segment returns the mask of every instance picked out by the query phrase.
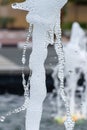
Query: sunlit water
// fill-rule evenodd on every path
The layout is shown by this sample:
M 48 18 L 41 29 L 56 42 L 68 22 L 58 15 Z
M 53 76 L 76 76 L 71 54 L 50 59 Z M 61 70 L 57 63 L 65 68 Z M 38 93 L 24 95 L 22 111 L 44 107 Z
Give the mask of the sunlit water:
M 55 122 L 52 116 L 54 114 L 56 114 L 56 106 L 57 105 L 53 105 L 53 103 L 55 104 L 56 103 L 56 99 L 54 96 L 53 99 L 50 100 L 50 98 L 51 94 L 48 94 L 44 102 L 43 107 L 42 119 L 41 120 L 40 130 L 64 130 L 65 128 L 64 129 L 64 124 L 60 125 Z M 12 115 L 7 118 L 6 118 L 5 122 L 0 122 L 0 130 L 25 130 L 25 111 L 15 114 Z M 22 97 L 18 96 L 11 95 L 5 94 L 7 95 L 0 96 L 0 115 L 2 115 L 8 112 L 10 108 L 10 110 L 12 110 L 18 106 L 22 105 L 24 101 L 24 97 L 20 96 Z M 84 123 L 76 124 L 75 129 L 76 130 L 87 130 L 87 123 L 86 121 L 82 122 Z

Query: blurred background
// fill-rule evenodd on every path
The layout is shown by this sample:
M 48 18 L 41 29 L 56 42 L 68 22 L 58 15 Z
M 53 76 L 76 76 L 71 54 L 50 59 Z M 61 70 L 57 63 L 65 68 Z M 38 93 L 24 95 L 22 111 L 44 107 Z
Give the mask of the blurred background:
M 22 63 L 21 62 L 23 47 L 26 40 L 27 32 L 29 25 L 25 20 L 27 12 L 25 11 L 15 10 L 11 8 L 11 4 L 17 2 L 22 2 L 25 0 L 0 0 L 0 115 L 6 114 L 5 113 L 9 110 L 11 110 L 17 106 L 20 106 L 23 102 L 24 101 L 23 94 L 24 90 L 23 90 L 21 74 Z M 65 86 L 67 93 L 71 91 L 73 94 L 74 92 L 74 97 L 78 97 L 76 102 L 74 101 L 76 105 L 76 103 L 85 100 L 86 96 L 87 88 L 87 76 L 86 78 L 87 71 L 86 67 L 87 63 L 86 64 L 87 54 L 87 16 L 86 18 L 87 12 L 87 0 L 69 0 L 62 10 L 61 24 L 62 28 L 62 40 L 64 47 L 65 55 L 70 55 L 70 51 L 74 57 L 73 56 L 73 60 L 71 58 L 69 59 L 66 59 L 66 68 L 69 68 L 68 61 L 71 59 L 70 64 L 71 63 L 76 65 L 73 70 L 71 66 L 71 70 L 67 69 L 65 76 Z M 48 94 L 46 99 L 44 103 L 44 108 L 41 123 L 41 130 L 43 129 L 47 130 L 50 129 L 58 130 L 56 129 L 63 130 L 65 126 L 57 124 L 53 119 L 53 115 L 57 115 L 61 109 L 60 107 L 65 107 L 61 104 L 60 103 L 58 108 L 57 95 L 58 78 L 55 77 L 55 69 L 54 69 L 58 61 L 57 62 L 58 59 L 53 46 L 50 45 L 48 48 L 48 55 L 47 59 L 45 63 L 46 73 L 46 85 Z M 24 129 L 24 114 L 26 113 L 20 113 L 17 115 L 13 115 L 7 119 L 4 123 L 0 123 L 0 130 L 20 130 Z M 27 58 L 27 60 L 25 68 L 26 79 L 27 79 L 28 73 L 28 62 L 30 54 L 32 50 L 32 36 L 29 43 L 27 47 L 26 60 Z M 81 124 L 76 123 L 76 130 L 86 130 L 87 128 L 86 121 L 85 121 Z M 70 83 L 71 82 L 76 82 L 74 90 L 73 87 L 69 89 L 67 89 L 70 84 Z M 77 76 L 75 80 L 75 77 L 74 79 L 69 77 L 72 72 L 75 70 L 74 76 L 73 77 Z M 85 109 L 87 109 L 87 101 L 85 101 Z M 78 26 L 73 26 L 73 25 L 76 21 L 77 22 Z M 83 110 L 86 116 L 87 118 L 87 111 Z M 78 50 L 76 46 L 73 46 L 78 44 L 79 48 Z M 81 62 L 77 62 L 78 57 L 82 57 L 78 60 Z M 68 77 L 71 81 L 69 82 L 67 79 Z M 71 48 L 66 45 L 70 44 Z M 61 122 L 59 118 L 57 121 Z M 77 59 L 74 58 L 78 55 Z M 78 68 L 77 65 L 78 63 L 79 63 Z M 83 93 L 85 96 L 82 96 Z M 73 95 L 72 93 L 72 97 L 73 99 Z M 72 29 L 75 28 L 75 30 Z M 78 53 L 79 50 L 79 54 Z
M 18 2 L 22 2 L 25 0 L 0 0 L 0 28 L 3 29 L 25 29 L 29 26 L 28 25 L 25 20 L 26 12 L 18 10 L 16 11 L 11 8 L 11 3 Z M 62 17 L 63 29 L 70 29 L 73 22 L 76 21 L 80 23 L 82 27 L 86 29 L 87 27 L 87 20 L 86 16 L 87 6 L 87 1 L 85 0 L 69 0 L 68 4 L 63 8 L 62 13 Z

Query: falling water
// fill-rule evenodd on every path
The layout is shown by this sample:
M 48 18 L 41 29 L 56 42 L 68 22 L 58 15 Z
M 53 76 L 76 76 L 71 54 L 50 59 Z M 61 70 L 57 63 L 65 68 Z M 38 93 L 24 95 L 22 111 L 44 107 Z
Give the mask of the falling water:
M 60 81 L 60 87 L 58 91 L 58 95 L 60 93 L 61 96 L 65 104 L 66 109 L 66 113 L 67 117 L 65 122 L 64 123 L 67 130 L 70 129 L 68 130 L 73 130 L 74 125 L 74 121 L 73 121 L 70 113 L 70 109 L 68 99 L 65 93 L 64 88 L 64 66 L 65 62 L 63 48 L 61 41 L 61 35 L 60 22 L 59 23 L 60 19 L 60 15 L 58 16 L 59 20 L 56 24 L 55 29 L 56 38 L 55 45 L 55 50 L 58 56 L 58 77 Z
M 86 71 L 87 73 L 87 68 L 84 66 L 87 66 L 87 60 L 86 62 L 87 53 L 85 49 L 86 43 L 84 40 L 85 38 L 85 33 L 78 23 L 74 22 L 76 23 L 73 23 L 72 27 L 71 36 L 69 43 L 65 48 L 64 50 L 65 54 L 66 62 L 65 68 L 66 72 L 65 72 L 67 77 L 68 74 L 69 75 L 68 77 L 67 80 L 67 84 L 68 92 L 71 91 L 70 100 L 71 113 L 72 115 L 77 113 L 78 111 L 78 114 L 80 109 L 81 111 L 81 106 L 80 107 L 80 108 L 76 110 L 76 106 L 75 97 L 76 90 L 80 91 L 81 93 L 81 97 L 83 97 L 83 99 L 82 100 L 84 99 L 85 95 L 85 93 L 84 92 L 81 92 L 82 91 L 83 91 L 83 86 L 79 87 L 78 88 L 77 82 L 82 72 L 84 75 L 85 81 L 84 85 L 86 86 L 87 79 L 86 78 L 87 76 Z M 82 113 L 86 112 L 85 113 L 87 112 L 84 110 L 82 110 L 83 112 L 79 114 L 81 114 L 85 117 L 85 114 Z M 70 75 L 69 74 L 70 69 L 73 72 Z M 87 103 L 85 102 L 85 108 Z M 81 104 L 81 100 L 80 100 L 80 104 Z M 82 88 L 82 90 L 81 89 L 79 88 Z M 76 71 L 77 69 L 77 73 Z M 72 85 L 71 83 L 72 81 Z M 86 93 L 86 90 L 85 91 Z M 85 101 L 82 101 L 83 102 Z M 82 108 L 83 109 L 83 106 Z
M 72 116 L 77 116 L 78 119 L 87 119 L 87 103 L 86 96 L 87 88 L 86 86 L 87 80 L 86 76 L 87 78 L 87 64 L 86 57 L 87 59 L 86 45 L 87 37 L 86 39 L 85 33 L 79 25 L 80 24 L 76 23 L 77 22 L 73 23 L 71 33 L 71 37 L 69 43 L 64 47 L 65 61 L 66 59 L 65 66 L 65 71 L 66 83 L 65 90 L 68 96 L 69 101 L 70 105 L 70 111 Z M 57 76 L 58 66 L 57 66 L 52 70 L 54 70 L 53 74 L 52 74 L 57 92 L 58 93 L 57 100 L 57 105 L 58 113 L 56 114 L 57 118 L 62 116 L 62 114 L 58 111 L 61 111 L 60 105 L 61 107 L 61 101 L 59 95 L 60 91 L 59 93 L 58 81 L 59 83 Z M 77 83 L 79 78 L 80 78 L 81 73 L 84 77 L 83 85 L 78 87 Z M 76 91 L 79 91 L 81 98 L 78 99 L 76 95 Z M 85 89 L 84 87 L 85 85 Z M 79 103 L 78 101 L 79 99 Z
M 27 83 L 25 79 L 24 69 L 26 61 L 26 51 L 27 45 L 29 42 L 29 40 L 32 34 L 32 25 L 30 25 L 26 40 L 23 50 L 22 61 L 23 66 L 22 67 L 22 80 L 23 78 L 22 82 L 24 89 L 24 95 L 25 101 L 23 105 L 17 108 L 12 111 L 10 111 L 6 114 L 0 117 L 0 121 L 3 122 L 4 122 L 4 121 L 7 117 L 13 115 L 11 114 L 15 114 L 25 110 L 26 109 L 28 104 L 29 104 L 29 90 L 30 82 L 31 70 L 29 73 L 29 77 Z
M 6 116 L 2 116 L 0 121 L 4 121 L 5 117 L 12 114 L 12 113 L 16 113 L 20 111 L 22 109 L 26 108 L 26 130 L 38 130 L 39 128 L 41 117 L 42 112 L 42 108 L 43 102 L 46 96 L 46 88 L 45 81 L 46 77 L 45 76 L 45 72 L 44 63 L 47 56 L 47 47 L 49 44 L 53 45 L 54 41 L 54 32 L 56 36 L 56 40 L 54 45 L 55 47 L 56 52 L 58 56 L 58 75 L 60 82 L 60 90 L 59 88 L 60 94 L 64 102 L 66 108 L 66 112 L 67 118 L 64 124 L 65 124 L 66 130 L 73 130 L 74 124 L 71 117 L 68 100 L 66 95 L 64 91 L 64 55 L 62 46 L 61 42 L 61 38 L 60 19 L 60 11 L 67 1 L 68 0 L 62 0 L 60 3 L 60 0 L 56 0 L 52 1 L 49 3 L 49 0 L 40 0 L 39 2 L 35 0 L 26 0 L 25 2 L 21 3 L 17 4 L 19 3 L 13 5 L 13 8 L 17 9 L 21 9 L 26 10 L 31 12 L 26 16 L 27 21 L 33 24 L 33 45 L 32 52 L 30 56 L 29 64 L 29 68 L 32 72 L 31 78 L 30 75 L 28 81 L 26 84 L 24 72 L 22 70 L 22 74 L 24 90 L 25 102 L 23 106 L 17 109 L 16 109 L 12 112 L 7 113 Z M 26 61 L 25 57 L 26 49 L 26 44 L 24 47 L 22 61 L 22 62 L 24 66 Z M 31 86 L 30 89 L 30 94 L 29 91 L 29 85 Z M 30 31 L 28 39 L 30 36 L 31 31 Z M 30 99 L 29 97 L 30 95 Z

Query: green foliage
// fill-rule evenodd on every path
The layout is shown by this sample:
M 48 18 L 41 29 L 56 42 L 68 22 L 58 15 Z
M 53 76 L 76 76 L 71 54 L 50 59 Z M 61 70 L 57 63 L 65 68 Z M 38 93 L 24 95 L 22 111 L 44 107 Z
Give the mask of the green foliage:
M 67 22 L 69 23 L 63 23 L 62 25 L 62 29 L 65 30 L 70 30 L 72 26 L 72 22 Z
M 75 123 L 79 125 L 83 124 L 84 125 L 87 121 L 87 120 L 83 119 L 81 119 L 79 120 Z
M 13 24 L 15 20 L 13 17 L 0 17 L 0 28 L 7 28 L 8 26 L 8 24 Z
M 66 22 L 68 23 L 63 23 L 62 25 L 62 29 L 65 30 L 71 30 L 73 22 Z M 87 29 L 87 23 L 85 23 L 79 22 L 80 26 L 84 29 Z
M 87 23 L 80 23 L 80 25 L 83 29 L 87 29 Z
M 70 0 L 68 1 L 72 2 L 76 4 L 80 4 L 87 5 L 87 0 Z

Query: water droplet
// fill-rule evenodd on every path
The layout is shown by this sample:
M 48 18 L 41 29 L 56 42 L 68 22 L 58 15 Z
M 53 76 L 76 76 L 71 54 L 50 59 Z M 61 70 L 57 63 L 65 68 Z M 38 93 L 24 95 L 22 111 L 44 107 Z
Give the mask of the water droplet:
M 22 111 L 23 111 L 27 108 L 25 106 L 22 106 Z
M 4 116 L 1 116 L 0 119 L 1 122 L 4 122 L 5 118 Z
M 16 9 L 17 7 L 17 3 L 13 3 L 12 6 L 13 9 Z
M 22 63 L 25 64 L 26 60 L 24 56 L 22 59 Z
M 75 123 L 76 122 L 72 121 L 71 117 L 68 117 L 64 123 L 66 130 L 73 130 Z

